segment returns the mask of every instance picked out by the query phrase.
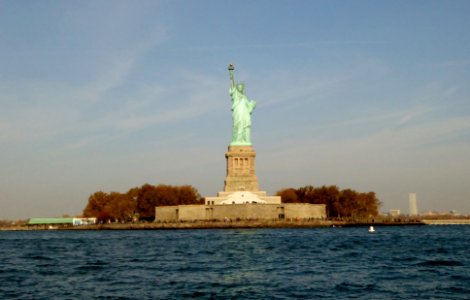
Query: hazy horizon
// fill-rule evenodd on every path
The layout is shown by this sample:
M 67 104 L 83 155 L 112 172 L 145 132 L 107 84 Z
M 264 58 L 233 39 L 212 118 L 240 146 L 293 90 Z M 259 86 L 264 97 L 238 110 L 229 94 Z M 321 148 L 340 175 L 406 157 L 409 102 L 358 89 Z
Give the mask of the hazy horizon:
M 81 214 L 91 194 L 99 190 L 124 192 L 142 184 L 192 184 L 204 196 L 214 196 L 223 189 L 225 174 L 225 153 L 230 142 L 232 121 L 230 107 L 228 64 L 235 64 L 235 80 L 244 82 L 247 96 L 258 103 L 253 113 L 252 142 L 257 155 L 256 166 L 260 189 L 272 194 L 285 187 L 333 185 L 363 192 L 374 191 L 383 203 L 381 210 L 400 209 L 402 213 L 408 213 L 408 193 L 416 193 L 419 212 L 455 210 L 470 215 L 470 34 L 470 1 L 196 1 L 63 1 L 1 1 L 0 9 L 0 219 L 19 219 Z

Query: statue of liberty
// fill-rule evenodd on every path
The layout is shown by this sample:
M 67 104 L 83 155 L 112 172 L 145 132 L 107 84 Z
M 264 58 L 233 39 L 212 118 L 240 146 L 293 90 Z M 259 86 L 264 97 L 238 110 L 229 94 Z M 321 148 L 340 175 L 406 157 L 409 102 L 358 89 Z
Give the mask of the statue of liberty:
M 230 89 L 230 93 L 232 104 L 231 108 L 233 117 L 232 140 L 230 145 L 237 146 L 250 146 L 251 144 L 250 136 L 251 126 L 251 114 L 256 106 L 256 102 L 248 99 L 244 93 L 244 84 L 242 83 L 235 84 L 233 73 L 234 67 L 231 63 L 228 68 L 229 71 L 231 84 Z

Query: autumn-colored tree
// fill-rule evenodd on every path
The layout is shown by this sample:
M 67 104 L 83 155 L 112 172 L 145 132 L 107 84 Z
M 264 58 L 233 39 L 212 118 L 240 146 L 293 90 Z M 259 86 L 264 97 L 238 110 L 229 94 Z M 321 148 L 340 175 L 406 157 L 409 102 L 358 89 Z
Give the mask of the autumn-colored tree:
M 172 186 L 168 185 L 159 185 L 156 187 L 157 191 L 157 206 L 179 205 L 179 201 L 178 196 L 177 189 Z
M 283 189 L 277 192 L 277 196 L 281 196 L 282 203 L 298 203 L 325 204 L 326 208 L 327 216 L 332 217 L 341 217 L 368 218 L 378 215 L 378 209 L 381 204 L 373 192 L 365 193 L 360 193 L 350 189 L 341 190 L 336 186 L 323 186 L 318 188 L 308 185 L 297 189 L 289 188 Z
M 132 199 L 136 202 L 137 201 L 137 197 L 140 190 L 140 188 L 138 187 L 133 187 L 135 188 L 131 188 L 126 194 Z
M 114 221 L 132 221 L 136 207 L 136 203 L 132 197 L 128 194 L 124 194 L 113 192 L 108 196 L 109 200 L 105 210 Z
M 340 216 L 346 217 L 350 217 L 355 214 L 356 210 L 358 209 L 357 204 L 357 197 L 358 193 L 357 192 L 350 189 L 345 189 L 345 190 L 340 191 L 338 212 Z
M 336 210 L 338 204 L 340 192 L 337 186 L 323 186 L 322 187 L 314 189 L 313 196 L 314 200 L 314 204 L 326 204 L 326 211 L 328 216 L 337 216 L 338 214 Z
M 184 186 L 174 187 L 175 191 L 176 189 L 176 193 L 178 200 L 178 204 L 182 205 L 193 204 L 198 204 L 201 202 L 201 198 L 199 194 L 195 188 L 189 185 L 182 185 Z
M 152 185 L 148 184 L 144 184 L 140 189 L 137 196 L 137 210 L 139 214 L 139 217 L 145 220 L 150 220 L 155 214 L 155 208 L 158 203 L 158 193 L 156 187 Z
M 88 203 L 86 207 L 83 212 L 83 216 L 86 217 L 98 217 L 104 210 L 107 204 L 108 200 L 108 194 L 101 191 L 99 191 L 89 196 Z
M 141 219 L 148 220 L 153 220 L 155 217 L 155 206 L 166 206 L 186 204 L 202 204 L 201 197 L 195 188 L 189 185 L 179 186 L 162 185 L 154 186 L 147 184 L 142 186 L 137 194 L 137 210 Z
M 315 203 L 315 189 L 312 185 L 308 185 L 308 186 L 298 188 L 296 191 L 297 196 L 300 202 L 303 203 Z
M 376 216 L 378 213 L 378 208 L 380 204 L 380 203 L 373 192 L 368 192 L 370 193 L 359 193 L 357 197 L 357 204 L 358 210 L 357 208 L 355 212 L 355 217 L 362 218 L 368 218 Z
M 280 190 L 276 193 L 276 195 L 281 197 L 282 204 L 283 203 L 298 203 L 299 201 L 297 194 L 295 189 L 291 188 L 288 188 Z
M 84 217 L 96 217 L 100 221 L 127 221 L 132 220 L 132 217 L 135 210 L 135 201 L 129 195 L 116 192 L 112 192 L 109 194 L 102 192 L 97 192 L 92 195 L 89 198 L 88 204 L 83 213 Z

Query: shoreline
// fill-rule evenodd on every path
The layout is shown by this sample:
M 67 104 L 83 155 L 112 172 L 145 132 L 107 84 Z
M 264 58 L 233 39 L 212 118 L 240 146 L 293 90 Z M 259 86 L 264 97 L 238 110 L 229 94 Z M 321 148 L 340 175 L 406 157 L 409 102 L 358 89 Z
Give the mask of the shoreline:
M 203 229 L 239 229 L 300 228 L 351 227 L 386 226 L 417 226 L 432 225 L 436 226 L 459 225 L 470 225 L 470 219 L 425 219 L 421 220 L 392 221 L 388 220 L 383 221 L 363 222 L 328 220 L 251 220 L 229 221 L 210 221 L 176 222 L 120 223 L 115 223 L 75 226 L 63 225 L 54 225 L 26 226 L 28 225 L 16 226 L 0 227 L 0 231 L 24 231 L 47 230 L 67 230 L 71 231 L 76 230 L 80 231 L 87 230 L 180 230 Z
M 89 225 L 75 226 L 46 225 L 34 226 L 0 227 L 0 231 L 22 231 L 45 230 L 123 230 L 180 230 L 203 229 L 254 229 L 283 228 L 301 228 L 350 227 L 383 226 L 419 226 L 428 224 L 421 221 L 385 222 L 353 222 L 343 221 L 321 220 L 253 220 L 242 220 L 238 221 L 205 221 L 183 222 L 162 222 L 140 223 L 116 223 Z

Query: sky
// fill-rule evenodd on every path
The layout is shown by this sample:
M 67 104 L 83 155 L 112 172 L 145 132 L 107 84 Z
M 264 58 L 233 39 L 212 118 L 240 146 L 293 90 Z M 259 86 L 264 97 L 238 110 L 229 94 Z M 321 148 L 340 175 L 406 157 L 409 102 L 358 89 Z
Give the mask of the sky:
M 374 191 L 383 204 L 381 210 L 399 209 L 408 213 L 408 193 L 416 193 L 419 212 L 456 210 L 470 215 L 470 20 L 470 1 L 397 0 L 393 1 L 300 1 L 222 1 L 218 0 L 172 1 L 0 1 L 0 219 L 19 219 L 81 214 L 91 194 L 97 191 L 122 192 L 144 184 L 194 185 L 202 196 L 214 196 L 223 189 L 225 174 L 225 153 L 230 142 L 232 121 L 230 107 L 228 63 L 235 64 L 235 80 L 245 83 L 246 96 L 258 103 L 252 117 L 252 143 L 257 154 L 256 171 L 261 189 L 271 194 L 288 187 L 335 185 L 363 192 Z

